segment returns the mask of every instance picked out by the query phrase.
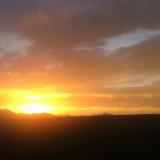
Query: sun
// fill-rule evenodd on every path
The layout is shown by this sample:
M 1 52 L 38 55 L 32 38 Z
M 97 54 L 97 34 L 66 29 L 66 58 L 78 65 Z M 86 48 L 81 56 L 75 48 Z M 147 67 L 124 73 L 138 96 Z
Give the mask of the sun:
M 45 104 L 37 103 L 29 103 L 31 104 L 26 104 L 19 107 L 21 108 L 19 108 L 22 113 L 28 114 L 32 114 L 37 113 L 37 114 L 44 113 L 50 113 L 53 109 L 54 108 Z

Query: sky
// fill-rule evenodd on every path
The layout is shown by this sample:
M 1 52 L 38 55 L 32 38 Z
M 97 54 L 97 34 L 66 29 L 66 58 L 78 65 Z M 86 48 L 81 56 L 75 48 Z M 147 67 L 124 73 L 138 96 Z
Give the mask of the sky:
M 42 100 L 52 105 L 59 106 L 59 108 L 67 108 L 67 114 L 101 114 L 105 113 L 118 114 L 160 113 L 160 14 L 160 1 L 158 0 L 63 0 L 0 0 L 0 104 L 1 108 L 14 107 L 19 104 L 18 99 L 22 99 L 29 95 L 34 96 L 38 95 L 44 97 L 48 94 L 48 98 Z

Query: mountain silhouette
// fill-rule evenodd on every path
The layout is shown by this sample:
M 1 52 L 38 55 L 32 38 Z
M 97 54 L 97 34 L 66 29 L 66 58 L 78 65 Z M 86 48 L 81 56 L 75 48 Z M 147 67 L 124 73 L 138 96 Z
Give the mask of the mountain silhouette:
M 16 117 L 16 114 L 13 112 L 7 109 L 1 109 L 0 112 L 0 119 L 5 118 L 12 118 Z

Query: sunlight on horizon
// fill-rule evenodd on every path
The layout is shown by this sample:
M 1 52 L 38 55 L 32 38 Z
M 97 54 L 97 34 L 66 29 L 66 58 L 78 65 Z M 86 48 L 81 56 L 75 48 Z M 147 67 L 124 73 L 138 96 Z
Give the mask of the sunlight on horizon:
M 27 114 L 30 114 L 39 113 L 37 114 L 42 113 L 49 113 L 54 110 L 54 107 L 49 106 L 44 104 L 36 103 L 29 103 L 31 104 L 26 104 L 19 107 L 20 112 Z
M 3 109 L 7 109 L 13 112 L 18 114 L 21 113 L 29 114 L 40 113 L 46 113 L 54 115 L 72 115 L 76 116 L 83 115 L 87 115 L 112 114 L 138 114 L 159 113 L 160 111 L 160 110 L 151 106 L 145 107 L 146 106 L 128 108 L 122 105 L 117 105 L 119 106 L 114 105 L 116 98 L 114 95 L 110 94 L 80 93 L 66 93 L 53 91 L 55 90 L 51 88 L 43 89 L 45 88 L 31 89 L 20 89 L 16 88 L 18 89 L 8 89 L 0 90 L 0 94 L 5 95 L 4 100 L 4 105 L 0 108 Z M 109 103 L 104 106 L 102 105 L 101 107 L 101 101 L 99 104 L 95 102 L 91 104 L 93 98 L 103 99 L 107 99 Z M 142 97 L 147 98 L 151 96 L 149 95 L 138 95 L 140 96 L 144 96 Z M 125 98 L 127 98 L 131 96 L 134 97 L 131 95 L 126 96 L 125 94 Z
M 30 89 L 25 90 L 21 89 L 3 90 L 3 91 L 1 90 L 2 93 L 6 95 L 6 103 L 3 108 L 5 109 L 5 108 L 15 113 L 24 113 L 26 114 L 41 113 L 58 114 L 59 112 L 59 108 L 56 106 L 60 106 L 64 103 L 59 102 L 62 104 L 58 104 L 59 99 L 68 97 L 68 94 L 59 93 L 52 91 L 53 92 L 46 90 L 44 92 L 43 87 L 42 89 L 28 90 Z M 60 109 L 63 110 L 62 108 Z M 60 111 L 62 112 L 64 111 Z

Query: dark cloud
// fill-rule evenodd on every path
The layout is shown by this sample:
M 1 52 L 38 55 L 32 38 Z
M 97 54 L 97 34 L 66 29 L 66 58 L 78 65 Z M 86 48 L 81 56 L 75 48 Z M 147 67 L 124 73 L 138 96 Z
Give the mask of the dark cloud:
M 73 47 L 73 45 L 79 45 L 80 43 L 84 43 L 113 36 L 114 35 L 119 34 L 138 27 L 159 27 L 160 10 L 159 12 L 160 2 L 157 0 L 145 0 L 141 1 L 123 0 L 118 1 L 116 0 L 105 0 L 107 1 L 99 0 L 100 1 L 94 0 L 80 1 L 82 2 L 70 0 L 64 1 L 65 0 L 57 1 L 59 0 L 52 1 L 48 0 L 44 1 L 24 0 L 5 1 L 1 0 L 0 4 L 1 8 L 1 22 L 3 28 L 17 29 L 31 37 L 36 41 L 47 47 Z

